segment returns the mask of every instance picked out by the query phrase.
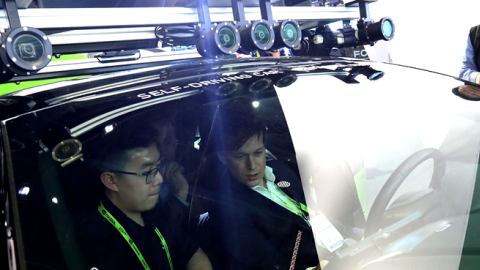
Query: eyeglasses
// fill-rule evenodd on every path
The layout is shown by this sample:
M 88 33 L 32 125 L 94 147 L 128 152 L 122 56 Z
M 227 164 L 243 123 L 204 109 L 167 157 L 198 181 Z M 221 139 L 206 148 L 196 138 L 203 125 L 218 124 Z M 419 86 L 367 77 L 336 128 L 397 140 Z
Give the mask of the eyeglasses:
M 163 158 L 159 160 L 159 162 L 156 167 L 151 170 L 148 171 L 143 173 L 123 172 L 124 171 L 110 171 L 110 172 L 126 174 L 141 176 L 145 176 L 146 182 L 146 184 L 150 184 L 154 180 L 158 173 L 159 173 L 163 176 L 165 172 L 165 170 L 168 164 L 168 160 L 165 158 Z

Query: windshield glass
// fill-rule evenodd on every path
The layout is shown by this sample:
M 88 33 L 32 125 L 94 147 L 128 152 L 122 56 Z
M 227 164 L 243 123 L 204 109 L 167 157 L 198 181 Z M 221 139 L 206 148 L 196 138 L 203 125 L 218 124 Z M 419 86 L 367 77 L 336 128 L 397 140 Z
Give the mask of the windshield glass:
M 326 269 L 474 269 L 478 255 L 478 198 L 476 181 L 480 143 L 480 109 L 477 102 L 456 95 L 454 89 L 465 83 L 453 78 L 398 66 L 365 62 L 271 62 L 261 68 L 248 62 L 217 64 L 207 68 L 193 67 L 101 78 L 96 77 L 72 86 L 57 86 L 52 93 L 38 91 L 40 109 L 32 111 L 6 121 L 13 171 L 19 230 L 15 232 L 18 262 L 30 270 L 40 266 L 52 269 L 115 269 L 125 267 L 132 269 L 194 269 L 190 263 L 215 269 L 306 269 L 316 267 Z M 26 98 L 11 96 L 19 105 Z
M 353 244 L 346 242 L 335 254 L 337 258 L 372 269 L 405 269 L 422 265 L 421 269 L 456 269 L 461 259 L 463 241 L 469 212 L 476 212 L 470 208 L 477 171 L 480 127 L 478 111 L 475 103 L 452 97 L 451 89 L 458 87 L 459 82 L 446 78 L 438 78 L 433 74 L 384 65 L 385 76 L 377 81 L 369 81 L 363 76 L 356 77 L 361 85 L 352 84 L 339 86 L 335 80 L 325 80 L 317 87 L 312 87 L 316 82 L 313 77 L 298 77 L 294 92 L 287 88 L 277 89 L 291 131 L 306 197 L 311 197 L 312 208 L 319 207 L 326 215 L 339 218 L 356 216 L 354 204 L 360 204 L 365 223 L 363 239 Z M 298 95 L 312 97 L 299 102 L 294 102 L 293 97 Z M 316 120 L 306 124 L 307 116 Z M 429 86 L 416 84 L 427 81 Z

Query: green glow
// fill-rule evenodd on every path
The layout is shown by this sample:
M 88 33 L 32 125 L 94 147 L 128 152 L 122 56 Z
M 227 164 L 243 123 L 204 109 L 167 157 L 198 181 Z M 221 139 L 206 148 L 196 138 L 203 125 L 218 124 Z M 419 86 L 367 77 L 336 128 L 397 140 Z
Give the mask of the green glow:
M 298 33 L 296 28 L 293 24 L 289 23 L 287 23 L 284 28 L 283 30 L 284 36 L 287 41 L 292 43 L 296 41 L 297 39 Z
M 223 27 L 219 32 L 219 37 L 220 43 L 223 47 L 228 48 L 230 48 L 234 46 L 237 41 L 236 40 L 235 34 L 230 27 Z
M 267 45 L 270 40 L 270 33 L 267 27 L 263 25 L 259 25 L 255 28 L 254 32 L 256 41 L 261 45 Z

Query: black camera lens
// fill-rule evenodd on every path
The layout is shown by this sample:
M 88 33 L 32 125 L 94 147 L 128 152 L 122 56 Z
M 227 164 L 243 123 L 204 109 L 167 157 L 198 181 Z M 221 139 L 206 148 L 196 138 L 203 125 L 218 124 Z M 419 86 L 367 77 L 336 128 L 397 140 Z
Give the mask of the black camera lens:
M 380 40 L 383 40 L 388 41 L 393 39 L 395 31 L 395 26 L 391 18 L 387 17 L 383 17 L 380 21 L 373 23 L 368 26 L 368 38 L 373 42 Z
M 35 63 L 39 61 L 44 55 L 45 50 L 43 45 L 39 38 L 29 34 L 25 34 L 18 37 L 14 42 L 14 49 L 17 55 L 24 61 L 31 63 Z
M 272 48 L 276 48 L 277 49 L 285 47 L 293 48 L 299 45 L 301 41 L 302 37 L 302 33 L 299 25 L 297 21 L 290 19 L 288 19 L 274 26 L 275 38 L 275 42 Z
M 290 74 L 280 78 L 275 84 L 275 86 L 280 87 L 278 88 L 286 87 L 291 85 L 297 80 L 297 76 L 294 74 Z
M 386 19 L 382 25 L 382 31 L 387 38 L 390 38 L 392 35 L 394 31 L 393 30 L 393 25 L 391 21 Z
M 256 81 L 251 84 L 249 88 L 249 91 L 255 93 L 260 92 L 266 90 L 271 87 L 272 83 L 272 80 L 268 78 L 263 78 L 261 79 Z
M 298 37 L 298 33 L 297 29 L 294 24 L 290 23 L 287 23 L 283 29 L 284 35 L 284 36 L 288 42 L 294 43 L 297 39 Z
M 203 56 L 209 58 L 217 58 L 222 55 L 226 54 L 231 55 L 236 53 L 240 46 L 240 36 L 239 32 L 234 25 L 230 23 L 225 22 L 218 24 L 213 28 L 199 29 L 200 33 L 200 37 L 197 41 L 197 51 Z
M 79 154 L 82 150 L 82 145 L 80 141 L 73 139 L 70 139 L 63 141 L 56 145 L 54 149 L 52 151 L 52 156 L 54 160 L 61 162 L 65 161 Z
M 237 42 L 235 33 L 231 27 L 222 27 L 219 31 L 219 40 L 221 45 L 226 48 L 231 48 L 235 46 Z
M 266 26 L 262 24 L 260 24 L 254 29 L 255 41 L 261 45 L 265 45 L 269 43 L 271 41 L 270 32 Z
M 39 30 L 31 27 L 18 27 L 20 28 L 11 29 L 0 36 L 2 47 L 0 47 L 0 56 L 3 63 L 13 74 L 22 75 L 31 75 L 48 65 L 52 57 L 53 49 L 50 41 L 46 34 Z
M 217 96 L 228 97 L 232 95 L 238 90 L 239 90 L 240 84 L 237 82 L 230 82 L 225 84 L 221 85 L 216 91 Z

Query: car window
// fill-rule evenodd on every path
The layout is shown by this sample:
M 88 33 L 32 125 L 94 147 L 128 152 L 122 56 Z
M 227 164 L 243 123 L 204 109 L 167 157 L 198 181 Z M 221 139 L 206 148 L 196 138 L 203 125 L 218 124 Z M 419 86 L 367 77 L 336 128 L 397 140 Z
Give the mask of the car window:
M 137 107 L 130 106 L 131 113 L 126 113 L 129 104 L 100 103 L 96 100 L 88 105 L 83 102 L 57 106 L 8 121 L 8 128 L 19 208 L 19 213 L 25 263 L 28 269 L 44 268 L 57 269 L 83 269 L 91 266 L 78 231 L 85 219 L 92 213 L 98 213 L 97 207 L 104 193 L 104 187 L 94 164 L 97 156 L 91 153 L 107 152 L 115 146 L 114 142 L 127 126 L 133 123 L 135 128 L 142 129 L 148 127 L 153 131 L 151 140 L 156 144 L 159 159 L 166 159 L 170 170 L 180 174 L 184 185 L 194 185 L 203 150 L 201 146 L 202 134 L 199 130 L 203 120 L 201 103 L 205 100 L 196 102 L 192 97 L 156 106 Z M 174 197 L 175 186 L 165 179 L 161 189 L 159 201 L 171 200 L 170 195 L 186 209 L 190 199 L 186 197 L 181 200 Z M 183 229 L 179 227 L 163 236 L 168 240 L 173 237 L 167 234 L 175 234 Z M 144 185 L 145 176 L 131 175 Z M 154 164 L 133 173 L 142 173 L 152 169 Z M 170 253 L 175 254 L 179 247 L 170 246 Z M 26 127 L 32 127 L 31 132 L 25 132 Z M 188 223 L 188 211 L 184 219 Z M 177 265 L 180 269 L 185 266 Z
M 175 166 L 188 185 L 188 195 L 179 199 L 175 182 L 163 181 L 159 202 L 169 207 L 174 203 L 176 226 L 168 233 L 184 235 L 205 251 L 215 269 L 275 268 L 282 269 L 291 265 L 314 267 L 321 261 L 328 261 L 327 269 L 401 269 L 412 268 L 439 269 L 448 264 L 447 269 L 469 269 L 475 265 L 477 202 L 476 181 L 480 135 L 478 103 L 454 95 L 451 90 L 464 83 L 453 78 L 393 65 L 326 61 L 320 62 L 248 64 L 236 65 L 229 63 L 208 69 L 195 66 L 169 70 L 158 75 L 156 70 L 122 76 L 93 77 L 73 85 L 59 86 L 50 93 L 34 92 L 25 95 L 37 95 L 40 109 L 6 120 L 18 208 L 22 250 L 18 257 L 27 268 L 82 269 L 90 265 L 78 234 L 79 226 L 88 214 L 96 211 L 105 188 L 92 166 L 93 153 L 112 150 L 127 127 L 142 131 L 146 128 L 153 132 L 153 140 L 159 156 Z M 189 254 L 186 246 L 172 248 L 172 254 Z M 131 175 L 145 182 L 145 175 Z M 156 165 L 140 172 L 152 171 Z
M 381 70 L 385 73 L 384 78 L 369 82 L 365 76 L 356 77 L 360 84 L 339 85 L 333 79 L 317 85 L 312 77 L 299 76 L 295 85 L 295 92 L 289 87 L 277 90 L 292 136 L 306 197 L 311 197 L 312 207 L 318 206 L 327 215 L 343 220 L 347 218 L 365 221 L 363 238 L 354 242 L 346 242 L 334 254 L 336 265 L 348 268 L 355 264 L 363 265 L 368 269 L 402 269 L 420 267 L 424 269 L 457 268 L 462 260 L 462 269 L 470 269 L 474 265 L 462 253 L 462 247 L 467 250 L 476 245 L 469 236 L 462 246 L 468 220 L 469 230 L 473 233 L 476 199 L 472 197 L 478 168 L 479 132 L 477 104 L 452 96 L 452 89 L 463 83 L 446 77 L 437 78 L 435 74 L 404 69 L 393 66 L 384 66 Z M 292 100 L 298 95 L 312 97 L 301 101 L 301 106 Z M 361 204 L 362 214 L 355 211 L 354 204 Z M 308 118 L 315 119 L 306 123 Z M 342 183 L 347 180 L 349 185 Z

